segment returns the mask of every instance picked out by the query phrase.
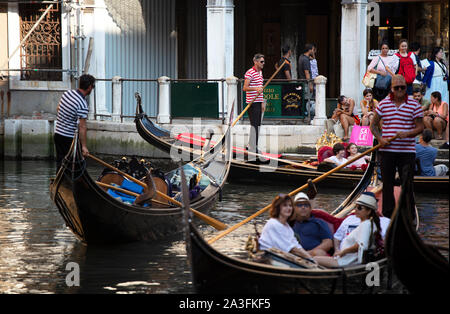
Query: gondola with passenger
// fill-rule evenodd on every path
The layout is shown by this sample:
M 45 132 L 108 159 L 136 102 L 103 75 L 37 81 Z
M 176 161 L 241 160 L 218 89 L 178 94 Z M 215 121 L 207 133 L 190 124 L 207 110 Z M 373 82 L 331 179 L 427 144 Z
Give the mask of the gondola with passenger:
M 392 287 L 395 279 L 389 268 L 386 257 L 381 257 L 371 265 L 363 264 L 339 268 L 318 268 L 307 261 L 300 262 L 296 256 L 271 250 L 265 252 L 263 263 L 245 259 L 227 256 L 211 245 L 211 240 L 206 241 L 201 234 L 193 224 L 188 213 L 186 221 L 186 244 L 195 290 L 199 293 L 224 293 L 267 294 L 302 293 L 310 294 L 319 293 L 367 293 L 384 292 Z M 362 179 L 354 190 L 332 214 L 321 212 L 321 218 L 329 222 L 333 221 L 336 227 L 351 210 L 355 201 L 369 186 L 375 166 L 375 154 L 373 154 L 371 162 Z M 380 282 L 376 285 L 369 285 L 367 279 L 376 266 L 380 276 Z
M 165 173 L 154 171 L 143 171 L 146 177 L 142 178 L 142 171 L 123 171 L 102 161 L 93 155 L 88 156 L 104 165 L 105 169 L 96 181 L 88 172 L 87 161 L 82 155 L 79 142 L 76 137 L 55 178 L 50 185 L 50 194 L 66 224 L 81 241 L 91 244 L 118 243 L 124 242 L 157 240 L 182 231 L 182 210 L 180 201 L 180 172 L 182 168 L 188 175 L 188 179 L 191 189 L 191 210 L 199 217 L 212 225 L 221 225 L 218 221 L 202 213 L 213 206 L 221 193 L 229 172 L 229 148 L 231 132 L 227 131 L 220 142 L 212 148 L 203 152 L 202 156 L 174 170 Z M 145 168 L 142 164 L 139 169 Z

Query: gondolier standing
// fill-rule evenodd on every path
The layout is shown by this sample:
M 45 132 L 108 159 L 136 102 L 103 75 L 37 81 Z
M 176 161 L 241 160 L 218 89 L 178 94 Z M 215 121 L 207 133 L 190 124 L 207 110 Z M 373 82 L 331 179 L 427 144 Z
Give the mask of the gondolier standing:
M 390 94 L 383 100 L 379 104 L 375 111 L 374 117 L 369 128 L 382 146 L 379 150 L 381 161 L 380 167 L 383 184 L 382 197 L 383 208 L 382 212 L 384 216 L 390 218 L 395 207 L 394 188 L 394 183 L 397 169 L 402 183 L 405 182 L 413 181 L 416 151 L 415 146 L 415 137 L 423 131 L 423 111 L 421 105 L 415 100 L 406 94 L 407 83 L 404 77 L 400 75 L 394 75 L 392 78 Z M 396 136 L 396 138 L 389 143 L 386 139 Z M 382 119 L 382 129 L 380 130 L 379 126 Z
M 92 75 L 84 74 L 79 77 L 79 87 L 75 90 L 69 90 L 63 93 L 57 108 L 57 118 L 55 128 L 54 140 L 56 151 L 56 159 L 57 165 L 56 172 L 60 168 L 63 159 L 70 149 L 73 138 L 78 127 L 80 141 L 81 143 L 83 156 L 87 156 L 89 153 L 86 143 L 87 135 L 87 131 L 86 122 L 89 110 L 86 98 L 95 87 L 95 79 Z
M 264 66 L 264 55 L 258 53 L 253 57 L 254 66 L 246 72 L 243 90 L 246 92 L 246 103 L 248 104 L 254 101 L 248 110 L 248 113 L 251 125 L 249 143 L 247 147 L 249 151 L 256 152 L 258 151 L 258 146 L 259 128 L 261 124 L 262 117 L 262 113 L 265 109 L 265 104 L 263 94 L 263 79 L 262 70 Z

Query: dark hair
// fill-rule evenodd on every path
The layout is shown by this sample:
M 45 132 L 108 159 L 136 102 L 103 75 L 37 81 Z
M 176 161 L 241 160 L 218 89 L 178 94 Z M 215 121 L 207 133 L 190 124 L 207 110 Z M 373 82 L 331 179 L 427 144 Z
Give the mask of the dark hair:
M 290 46 L 288 45 L 284 45 L 286 46 L 283 46 L 281 50 L 283 55 L 287 54 L 289 52 L 290 48 Z
M 355 143 L 351 142 L 347 145 L 346 150 L 350 155 L 350 148 L 353 146 L 357 146 Z
M 440 92 L 439 91 L 435 91 L 431 93 L 431 97 L 432 96 L 437 99 L 439 100 L 437 101 L 442 101 L 442 97 Z
M 389 43 L 387 41 L 383 41 L 380 46 L 380 50 L 382 47 L 383 46 L 385 45 L 388 46 L 389 49 Z
M 429 129 L 424 129 L 424 131 L 422 133 L 422 138 L 425 143 L 429 143 L 432 139 L 433 135 L 433 132 Z
M 335 145 L 334 143 L 333 150 L 334 155 L 337 155 L 338 152 L 342 150 L 346 151 L 345 150 L 345 148 L 343 144 L 341 143 L 336 143 Z
M 292 212 L 290 216 L 288 217 L 288 221 L 294 214 L 294 204 L 292 199 L 289 195 L 285 194 L 280 194 L 273 200 L 269 213 L 270 217 L 274 218 L 278 218 L 280 213 L 280 208 L 283 203 L 287 201 L 291 203 L 292 208 Z
M 410 50 L 412 51 L 416 51 L 420 49 L 421 47 L 421 46 L 419 42 L 412 42 L 410 45 Z
M 443 47 L 434 47 L 430 56 L 429 60 L 434 61 L 436 61 L 436 55 L 440 52 L 438 51 L 443 50 Z
M 400 46 L 401 44 L 405 42 L 408 44 L 408 40 L 406 39 L 401 39 L 399 40 L 399 44 L 398 44 L 400 48 Z
M 365 90 L 364 88 L 363 95 L 364 96 L 365 96 L 370 93 L 371 94 L 373 95 L 373 90 L 370 88 L 366 88 Z
M 418 87 L 414 87 L 413 91 L 413 95 L 415 93 L 419 93 L 423 94 L 422 89 L 423 88 Z
M 264 58 L 264 55 L 260 53 L 256 53 L 254 56 L 253 61 L 260 60 L 258 59 Z
M 91 75 L 87 74 L 84 74 L 79 77 L 79 88 L 83 90 L 87 90 L 92 84 L 93 88 L 95 83 L 95 78 Z
M 338 98 L 338 103 L 340 104 L 344 104 L 342 103 L 343 101 L 346 97 L 345 95 L 340 95 Z
M 307 43 L 306 45 L 305 43 L 304 52 L 308 52 L 309 51 L 315 47 L 315 45 L 311 43 Z

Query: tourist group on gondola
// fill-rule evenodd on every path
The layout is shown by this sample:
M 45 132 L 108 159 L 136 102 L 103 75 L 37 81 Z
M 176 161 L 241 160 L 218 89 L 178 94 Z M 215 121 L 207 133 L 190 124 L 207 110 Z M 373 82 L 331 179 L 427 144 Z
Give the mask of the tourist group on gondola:
M 349 141 L 348 127 L 358 122 L 352 114 L 354 101 L 342 95 L 333 116 L 345 129 L 344 139 L 336 137 L 317 148 L 316 159 L 301 162 L 284 155 L 263 152 L 259 148 L 259 131 L 265 108 L 264 89 L 276 75 L 290 71 L 288 58 L 283 58 L 272 77 L 264 83 L 262 72 L 265 62 L 264 55 L 256 54 L 253 59 L 253 67 L 246 72 L 243 89 L 246 94 L 245 107 L 236 118 L 230 115 L 222 134 L 214 140 L 189 133 L 174 134 L 158 125 L 146 115 L 140 94 L 136 92 L 135 126 L 140 136 L 148 143 L 169 154 L 177 153 L 179 166 L 171 171 L 163 172 L 151 163 L 134 157 L 108 163 L 90 153 L 88 148 L 86 121 L 89 109 L 85 98 L 95 87 L 95 78 L 87 74 L 80 76 L 78 89 L 64 92 L 59 103 L 54 137 L 57 156 L 57 173 L 50 185 L 50 194 L 66 224 L 79 240 L 87 244 L 111 244 L 138 241 L 156 241 L 173 234 L 183 234 L 195 291 L 200 293 L 389 293 L 400 287 L 404 293 L 441 293 L 448 290 L 448 260 L 440 247 L 424 242 L 416 232 L 420 221 L 415 203 L 414 192 L 429 190 L 448 193 L 448 168 L 444 165 L 433 166 L 433 151 L 428 148 L 434 131 L 448 139 L 448 104 L 446 111 L 439 91 L 431 93 L 433 104 L 425 111 L 415 97 L 408 76 L 409 62 L 400 50 L 396 60 L 398 69 L 394 70 L 384 90 L 366 90 L 362 119 L 373 135 L 373 145 L 362 148 Z M 228 226 L 205 213 L 227 192 L 225 182 L 234 181 L 271 184 L 294 183 L 298 188 L 285 194 L 274 195 L 271 203 L 233 226 Z M 249 235 L 246 247 L 248 259 L 227 256 L 214 247 L 214 243 L 262 214 L 268 215 L 261 233 Z M 337 208 L 314 209 L 314 198 L 323 186 L 353 185 L 353 190 Z M 235 147 L 232 129 L 246 112 L 250 122 L 250 135 L 247 147 Z M 207 240 L 198 229 L 198 222 L 212 226 L 217 231 Z M 98 175 L 88 170 L 91 161 L 104 169 Z M 373 106 L 374 95 L 382 99 Z M 369 70 L 377 74 L 375 64 Z M 429 117 L 434 114 L 434 123 Z

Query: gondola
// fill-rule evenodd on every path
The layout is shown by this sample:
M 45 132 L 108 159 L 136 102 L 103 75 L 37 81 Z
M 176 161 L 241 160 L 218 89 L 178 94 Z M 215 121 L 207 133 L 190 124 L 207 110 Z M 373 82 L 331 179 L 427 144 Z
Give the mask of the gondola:
M 70 151 L 65 158 L 55 178 L 50 185 L 50 195 L 67 225 L 80 240 L 88 244 L 99 244 L 157 240 L 182 231 L 182 208 L 168 203 L 162 204 L 155 199 L 142 206 L 124 202 L 113 195 L 107 189 L 100 186 L 89 174 L 86 168 L 87 164 L 81 153 L 80 144 L 75 137 Z M 179 175 L 182 168 L 189 176 L 188 180 L 194 180 L 197 195 L 192 195 L 191 205 L 193 210 L 202 211 L 210 209 L 221 194 L 229 172 L 230 158 L 226 152 L 229 148 L 231 132 L 227 131 L 221 141 L 214 147 L 195 160 L 164 174 L 163 178 L 172 191 L 172 196 L 176 198 L 175 193 L 181 189 Z M 104 175 L 97 180 L 103 182 Z M 181 197 L 180 192 L 177 197 Z
M 412 216 L 412 210 L 414 206 L 414 198 L 410 182 L 406 182 L 402 187 L 402 192 L 398 204 L 391 217 L 391 222 L 386 234 L 385 247 L 387 256 L 398 278 L 410 293 L 419 294 L 446 294 L 450 290 L 448 282 L 449 276 L 449 264 L 448 259 L 443 256 L 436 247 L 427 244 L 419 237 L 414 226 Z
M 384 257 L 376 261 L 376 266 L 359 265 L 336 269 L 311 269 L 298 267 L 269 254 L 267 258 L 280 264 L 273 263 L 265 264 L 239 258 L 227 256 L 208 244 L 193 224 L 189 214 L 185 217 L 186 231 L 186 247 L 188 254 L 188 259 L 191 269 L 194 287 L 197 293 L 272 294 L 298 293 L 303 294 L 319 294 L 372 293 L 381 292 L 391 289 L 395 279 L 388 266 L 387 259 Z M 355 189 L 332 214 L 336 215 L 344 209 L 349 207 L 368 186 L 371 180 L 371 175 L 374 170 L 374 153 L 372 161 L 363 178 Z M 367 285 L 368 274 L 374 269 L 370 267 L 378 267 L 380 274 L 380 280 L 379 285 Z
M 304 184 L 309 178 L 313 179 L 321 175 L 325 172 L 315 169 L 307 169 L 295 168 L 291 165 L 285 164 L 281 161 L 276 165 L 245 160 L 245 156 L 241 154 L 232 159 L 229 178 L 229 182 L 257 183 L 274 184 L 293 184 L 297 185 Z M 199 146 L 194 146 L 198 142 L 194 141 L 190 143 L 173 137 L 169 131 L 162 128 L 151 121 L 149 117 L 145 114 L 140 103 L 138 103 L 136 109 L 135 123 L 137 131 L 144 140 L 165 152 L 169 153 L 170 151 L 178 148 L 187 151 L 192 151 L 192 156 L 196 156 L 194 148 L 198 150 Z M 331 175 L 325 180 L 321 182 L 321 186 L 326 186 L 336 188 L 340 188 L 352 189 L 361 181 L 364 171 L 342 170 Z M 421 192 L 447 193 L 449 186 L 449 176 L 436 177 L 414 176 L 414 191 Z M 283 155 L 279 157 L 283 160 Z

